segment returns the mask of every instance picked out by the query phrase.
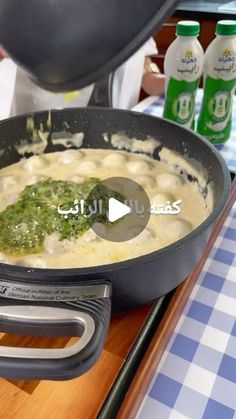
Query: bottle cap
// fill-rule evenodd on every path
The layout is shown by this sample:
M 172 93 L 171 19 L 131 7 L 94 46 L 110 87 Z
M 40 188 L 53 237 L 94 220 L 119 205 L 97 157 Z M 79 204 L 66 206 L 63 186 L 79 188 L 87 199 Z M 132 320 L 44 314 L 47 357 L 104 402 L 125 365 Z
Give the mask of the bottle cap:
M 177 23 L 176 30 L 176 35 L 185 36 L 196 36 L 199 34 L 200 30 L 200 26 L 199 22 L 193 21 L 181 21 Z
M 216 30 L 216 34 L 221 35 L 236 35 L 236 20 L 222 20 L 218 22 L 217 21 Z

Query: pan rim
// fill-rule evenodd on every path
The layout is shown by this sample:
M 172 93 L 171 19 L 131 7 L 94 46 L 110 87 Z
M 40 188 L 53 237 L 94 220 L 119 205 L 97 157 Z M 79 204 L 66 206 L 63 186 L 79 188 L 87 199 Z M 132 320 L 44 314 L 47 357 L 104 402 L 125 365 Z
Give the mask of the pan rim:
M 100 111 L 109 113 L 113 112 L 128 114 L 142 118 L 156 119 L 164 121 L 176 127 L 184 132 L 188 131 L 206 145 L 216 157 L 220 166 L 224 183 L 223 191 L 212 212 L 204 221 L 191 232 L 173 243 L 158 250 L 155 250 L 146 254 L 122 261 L 108 264 L 91 266 L 78 268 L 35 268 L 25 267 L 4 263 L 0 263 L 0 275 L 4 275 L 6 279 L 12 280 L 16 275 L 19 282 L 27 281 L 31 282 L 40 280 L 42 284 L 47 283 L 57 277 L 59 281 L 64 280 L 69 277 L 74 279 L 78 276 L 78 283 L 82 276 L 88 277 L 90 275 L 108 274 L 109 272 L 121 270 L 151 262 L 174 252 L 186 246 L 205 230 L 211 227 L 211 226 L 225 206 L 231 187 L 230 173 L 226 163 L 218 150 L 207 140 L 192 130 L 185 128 L 174 122 L 166 119 L 129 110 L 103 108 L 99 107 L 82 107 L 80 108 L 73 108 L 55 109 L 49 110 L 53 113 L 73 112 L 78 111 L 86 112 L 95 111 L 96 113 Z M 20 118 L 26 118 L 33 115 L 36 116 L 49 111 L 47 110 L 37 112 L 24 114 L 0 121 L 0 125 Z

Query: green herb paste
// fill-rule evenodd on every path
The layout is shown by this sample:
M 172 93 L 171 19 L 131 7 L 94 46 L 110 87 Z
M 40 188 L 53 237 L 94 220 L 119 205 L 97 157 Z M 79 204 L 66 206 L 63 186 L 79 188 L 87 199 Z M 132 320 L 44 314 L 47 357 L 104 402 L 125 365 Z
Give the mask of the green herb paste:
M 14 256 L 18 256 L 37 253 L 43 251 L 43 243 L 46 236 L 57 231 L 60 240 L 77 238 L 90 228 L 89 219 L 79 212 L 75 215 L 71 215 L 66 218 L 58 213 L 58 207 L 67 209 L 74 206 L 74 200 L 86 199 L 93 188 L 100 183 L 98 178 L 92 178 L 82 183 L 77 183 L 69 181 L 59 181 L 50 178 L 26 187 L 14 204 L 8 206 L 4 211 L 0 213 L 0 251 L 6 254 Z M 99 185 L 95 192 L 98 194 L 97 200 L 102 197 L 106 203 L 104 207 L 103 213 L 95 214 L 93 218 L 93 222 L 107 222 L 106 212 L 108 207 L 108 201 L 110 197 L 118 197 L 118 193 L 107 189 L 102 186 L 99 191 Z M 85 209 L 89 203 L 85 201 Z M 95 195 L 92 199 L 96 199 Z

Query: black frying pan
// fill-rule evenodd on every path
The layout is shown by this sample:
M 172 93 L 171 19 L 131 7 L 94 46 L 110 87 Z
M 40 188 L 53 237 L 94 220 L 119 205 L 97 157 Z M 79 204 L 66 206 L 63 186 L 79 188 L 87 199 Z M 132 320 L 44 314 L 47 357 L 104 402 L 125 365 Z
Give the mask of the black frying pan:
M 171 15 L 175 8 L 178 0 L 42 0 L 38 1 L 26 0 L 18 0 L 0 0 L 0 42 L 14 61 L 25 69 L 37 84 L 46 89 L 53 91 L 61 91 L 72 90 L 86 86 L 98 80 L 115 69 L 132 55 L 152 35 L 166 18 Z
M 186 278 L 202 255 L 209 236 L 212 223 L 223 209 L 230 189 L 230 177 L 225 162 L 213 146 L 191 131 L 162 119 L 126 111 L 92 108 L 88 109 L 70 109 L 52 112 L 52 131 L 59 131 L 69 126 L 72 132 L 85 132 L 83 148 L 112 148 L 111 144 L 104 142 L 103 134 L 122 132 L 129 136 L 145 140 L 148 135 L 153 136 L 163 145 L 182 154 L 187 153 L 189 157 L 201 163 L 208 174 L 208 182 L 213 182 L 214 192 L 214 209 L 210 216 L 192 232 L 175 243 L 155 252 L 133 259 L 105 266 L 77 269 L 36 269 L 0 264 L 0 325 L 2 331 L 10 331 L 27 334 L 70 335 L 82 335 L 77 345 L 64 349 L 50 350 L 0 347 L 0 376 L 21 379 L 68 379 L 79 375 L 87 370 L 97 359 L 102 349 L 109 321 L 112 289 L 112 307 L 116 310 L 125 309 L 151 301 L 170 291 Z M 19 160 L 19 156 L 14 146 L 23 138 L 27 138 L 26 125 L 26 115 L 0 122 L 0 147 L 4 152 L 0 160 L 1 168 Z M 34 115 L 36 125 L 42 122 L 45 127 L 49 112 L 41 112 Z M 45 153 L 62 150 L 62 146 L 54 146 L 49 142 Z M 154 153 L 154 158 L 158 158 L 158 148 Z

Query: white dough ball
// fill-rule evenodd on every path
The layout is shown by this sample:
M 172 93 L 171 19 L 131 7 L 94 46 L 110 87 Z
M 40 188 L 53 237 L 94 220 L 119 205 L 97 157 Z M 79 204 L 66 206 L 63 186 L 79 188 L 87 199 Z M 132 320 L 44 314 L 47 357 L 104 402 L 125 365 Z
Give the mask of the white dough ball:
M 135 237 L 133 239 L 129 240 L 130 243 L 140 245 L 138 244 L 143 244 L 147 242 L 148 241 L 155 239 L 156 237 L 155 233 L 149 228 L 146 228 L 139 234 Z M 135 233 L 135 227 L 134 229 L 134 235 Z
M 59 239 L 59 235 L 56 233 L 52 233 L 52 234 L 47 236 L 44 241 L 44 248 L 47 254 L 51 255 L 56 254 L 61 254 L 67 251 L 69 248 L 70 247 L 68 241 L 64 240 L 65 241 L 60 241 Z
M 144 189 L 147 188 L 153 188 L 155 185 L 155 181 L 154 177 L 145 175 L 141 176 L 137 176 L 135 179 L 135 182 L 142 186 Z
M 84 233 L 83 237 L 84 241 L 88 243 L 93 242 L 98 242 L 100 239 L 95 232 L 91 229 L 89 230 L 85 233 Z
M 104 166 L 109 167 L 117 167 L 124 166 L 127 160 L 126 156 L 117 151 L 109 154 L 103 159 L 103 162 Z
M 99 166 L 100 165 L 99 162 L 94 161 L 90 160 L 83 160 L 77 167 L 76 173 L 87 173 L 95 171 Z
M 158 187 L 165 189 L 175 189 L 183 185 L 183 180 L 179 175 L 172 173 L 164 173 L 157 175 L 156 179 Z
M 152 198 L 151 199 L 151 204 L 154 205 L 165 205 L 168 201 L 171 202 L 173 201 L 173 198 L 171 194 L 159 193 L 158 193 Z
M 60 152 L 60 154 L 58 160 L 59 163 L 68 164 L 76 162 L 76 161 L 82 157 L 83 157 L 83 153 L 81 151 L 75 150 L 65 150 L 67 151 Z
M 167 219 L 166 217 L 166 222 L 162 223 L 160 229 L 159 227 L 159 232 L 162 237 L 173 241 L 173 242 L 190 233 L 193 229 L 191 223 L 183 219 L 178 218 L 174 218 L 171 216 L 165 216 L 169 218 Z
M 150 166 L 147 162 L 143 161 L 135 161 L 135 160 L 127 163 L 127 167 L 130 173 L 139 174 L 145 174 L 149 172 L 150 170 Z
M 39 170 L 45 168 L 48 164 L 48 162 L 46 158 L 41 156 L 33 156 L 24 161 L 23 165 L 24 169 L 31 173 L 35 173 Z

